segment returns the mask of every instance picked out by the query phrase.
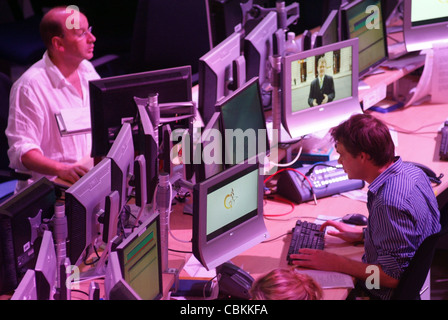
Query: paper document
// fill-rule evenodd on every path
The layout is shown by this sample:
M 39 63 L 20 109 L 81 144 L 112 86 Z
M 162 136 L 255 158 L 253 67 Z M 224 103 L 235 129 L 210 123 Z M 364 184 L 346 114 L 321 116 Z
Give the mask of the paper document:
M 61 135 L 77 134 L 82 133 L 86 133 L 91 131 L 91 127 L 90 110 L 87 108 L 72 108 L 68 109 L 63 109 L 60 114 L 55 114 L 56 118 L 59 128 Z
M 307 270 L 295 269 L 295 271 L 304 274 L 308 275 L 314 279 L 323 289 L 338 288 L 354 288 L 354 283 L 352 277 L 348 275 L 336 272 L 332 272 L 316 270 Z

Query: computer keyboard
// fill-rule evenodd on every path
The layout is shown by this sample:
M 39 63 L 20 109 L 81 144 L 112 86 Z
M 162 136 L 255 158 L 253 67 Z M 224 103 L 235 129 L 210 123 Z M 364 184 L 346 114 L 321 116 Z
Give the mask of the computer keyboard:
M 302 248 L 307 248 L 324 250 L 324 242 L 325 230 L 320 231 L 320 225 L 312 222 L 297 220 L 296 224 L 292 231 L 292 236 L 287 256 L 288 263 L 292 265 L 292 260 L 289 255 L 297 253 Z

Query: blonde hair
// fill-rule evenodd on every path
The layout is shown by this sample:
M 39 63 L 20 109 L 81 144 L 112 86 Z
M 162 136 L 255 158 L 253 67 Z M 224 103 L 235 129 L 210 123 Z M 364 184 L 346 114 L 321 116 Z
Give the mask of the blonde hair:
M 273 270 L 254 281 L 250 292 L 252 300 L 318 300 L 322 299 L 322 288 L 316 283 L 314 279 L 307 275 L 295 271 L 294 268 L 279 268 Z

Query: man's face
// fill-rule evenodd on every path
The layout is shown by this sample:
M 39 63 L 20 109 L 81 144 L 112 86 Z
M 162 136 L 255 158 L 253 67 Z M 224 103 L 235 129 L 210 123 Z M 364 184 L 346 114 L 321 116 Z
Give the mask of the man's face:
M 71 29 L 65 28 L 63 40 L 65 51 L 65 55 L 74 59 L 81 60 L 87 59 L 88 60 L 92 59 L 94 50 L 94 43 L 96 39 L 93 34 L 89 30 L 89 24 L 87 19 L 84 14 L 80 14 L 80 19 L 79 28 L 73 28 Z
M 364 180 L 363 170 L 363 166 L 361 160 L 361 155 L 354 156 L 347 151 L 345 147 L 342 143 L 338 142 L 336 145 L 336 149 L 340 156 L 337 162 L 342 165 L 344 170 L 347 174 L 349 179 L 359 179 Z
M 325 75 L 326 63 L 322 60 L 319 61 L 318 70 L 319 76 L 322 77 Z

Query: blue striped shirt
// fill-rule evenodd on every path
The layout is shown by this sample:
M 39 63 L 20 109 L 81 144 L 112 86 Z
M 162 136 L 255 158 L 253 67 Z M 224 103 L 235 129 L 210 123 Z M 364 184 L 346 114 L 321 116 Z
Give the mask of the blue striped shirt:
M 365 250 L 363 261 L 369 264 L 379 264 L 385 273 L 395 279 L 399 279 L 420 245 L 425 238 L 440 230 L 440 215 L 435 195 L 429 180 L 423 171 L 412 164 L 404 162 L 398 157 L 394 163 L 374 180 L 369 186 L 367 207 L 369 212 L 368 225 L 366 229 L 364 242 Z M 369 290 L 373 295 L 383 299 L 389 299 L 393 290 L 386 288 Z

